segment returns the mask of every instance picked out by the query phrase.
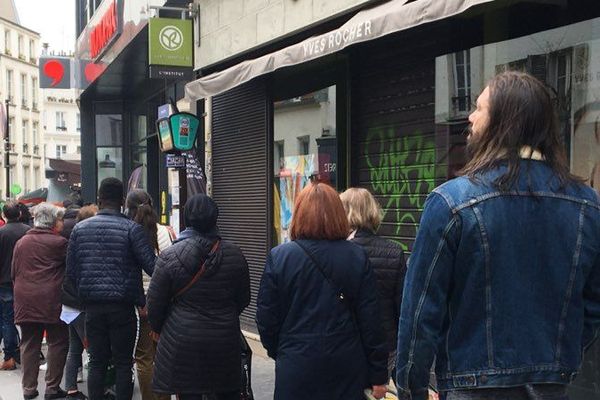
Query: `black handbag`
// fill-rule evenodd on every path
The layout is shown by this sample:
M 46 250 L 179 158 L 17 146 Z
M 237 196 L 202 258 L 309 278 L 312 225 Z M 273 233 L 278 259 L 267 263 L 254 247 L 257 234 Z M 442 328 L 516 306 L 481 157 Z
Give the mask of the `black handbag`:
M 242 380 L 240 394 L 240 400 L 254 400 L 253 392 L 251 385 L 251 375 L 252 355 L 252 351 L 248 342 L 243 333 L 240 333 L 241 341 L 241 358 L 242 376 Z

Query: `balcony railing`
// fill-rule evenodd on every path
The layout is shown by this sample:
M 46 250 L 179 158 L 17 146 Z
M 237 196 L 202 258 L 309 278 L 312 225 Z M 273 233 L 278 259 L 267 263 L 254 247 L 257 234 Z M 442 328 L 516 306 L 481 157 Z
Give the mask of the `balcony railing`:
M 39 155 L 39 145 L 34 145 L 33 148 L 33 154 L 35 155 Z
M 59 131 L 67 131 L 67 127 L 65 126 L 56 126 L 56 130 Z
M 29 153 L 29 145 L 26 143 L 24 143 L 23 146 L 23 153 L 25 154 Z
M 32 102 L 32 110 L 37 112 L 38 111 L 39 111 L 38 107 L 38 103 L 36 102 Z
M 21 106 L 24 109 L 29 110 L 28 106 L 28 102 L 27 99 L 22 99 Z
M 23 54 L 19 54 L 18 58 L 23 61 L 26 61 L 26 56 Z

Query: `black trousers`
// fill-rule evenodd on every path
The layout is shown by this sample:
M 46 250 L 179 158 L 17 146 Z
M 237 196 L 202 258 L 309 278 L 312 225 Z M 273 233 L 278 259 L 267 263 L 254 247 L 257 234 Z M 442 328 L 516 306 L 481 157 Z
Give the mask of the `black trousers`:
M 104 396 L 105 379 L 108 365 L 112 358 L 115 368 L 116 400 L 131 400 L 133 393 L 133 369 L 134 352 L 139 325 L 137 313 L 133 305 L 116 307 L 112 306 L 106 310 L 95 309 L 86 311 L 86 333 L 88 341 L 88 350 L 90 358 L 88 380 L 88 392 L 90 400 L 102 400 Z
M 211 394 L 186 394 L 178 395 L 178 400 L 240 400 L 240 392 L 236 390 L 237 391 Z

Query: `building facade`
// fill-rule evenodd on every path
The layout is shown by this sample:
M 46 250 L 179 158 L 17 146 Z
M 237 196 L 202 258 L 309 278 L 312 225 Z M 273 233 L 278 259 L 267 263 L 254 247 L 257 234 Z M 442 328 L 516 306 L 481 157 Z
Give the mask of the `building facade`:
M 32 191 L 44 185 L 44 157 L 42 143 L 42 135 L 41 116 L 43 105 L 40 101 L 39 87 L 38 57 L 40 46 L 40 35 L 35 32 L 20 25 L 17 12 L 12 1 L 3 1 L 0 15 L 0 101 L 9 100 L 8 115 L 8 121 L 10 136 L 9 152 L 10 166 L 9 179 L 11 185 L 18 185 L 21 190 L 14 190 L 12 197 Z M 1 148 L 0 153 L 1 165 L 3 172 L 0 173 L 0 199 L 6 199 L 10 193 L 6 194 L 5 149 Z
M 80 93 L 79 89 L 41 89 L 44 106 L 44 110 L 42 114 L 43 128 L 43 138 L 44 152 L 47 158 L 69 160 L 81 160 L 81 135 L 80 114 L 77 102 Z
M 167 74 L 161 77 L 151 77 L 150 62 L 150 36 L 149 21 L 153 18 L 172 18 L 178 20 L 189 19 L 188 2 L 184 0 L 135 0 L 131 1 L 115 0 L 92 1 L 77 0 L 77 13 L 76 74 L 78 70 L 84 86 L 79 98 L 81 121 L 81 147 L 82 195 L 86 201 L 95 201 L 99 184 L 105 177 L 116 177 L 124 181 L 128 189 L 139 188 L 147 190 L 153 198 L 163 224 L 170 223 L 178 228 L 178 191 L 179 185 L 178 174 L 167 171 L 165 157 L 160 151 L 157 131 L 158 107 L 171 102 L 175 102 L 183 97 L 185 81 Z M 193 37 L 190 32 L 187 42 L 191 54 Z M 189 56 L 189 74 L 191 74 L 193 58 Z M 179 10 L 159 9 L 164 6 L 174 7 Z

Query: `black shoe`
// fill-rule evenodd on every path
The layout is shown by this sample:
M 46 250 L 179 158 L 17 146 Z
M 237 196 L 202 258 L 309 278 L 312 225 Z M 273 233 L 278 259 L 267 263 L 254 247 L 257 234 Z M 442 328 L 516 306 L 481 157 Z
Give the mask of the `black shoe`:
M 80 391 L 77 392 L 69 394 L 67 394 L 66 399 L 81 400 L 87 400 L 88 398 L 87 396 Z
M 33 394 L 29 394 L 29 395 L 24 394 L 23 396 L 25 400 L 29 400 L 37 398 L 39 396 L 39 392 L 36 390 Z
M 45 394 L 44 397 L 45 400 L 56 399 L 62 399 L 67 397 L 67 392 L 60 388 L 59 388 L 57 392 L 55 393 L 49 394 Z

